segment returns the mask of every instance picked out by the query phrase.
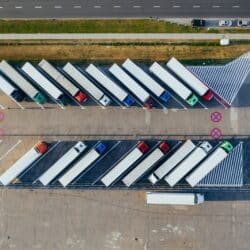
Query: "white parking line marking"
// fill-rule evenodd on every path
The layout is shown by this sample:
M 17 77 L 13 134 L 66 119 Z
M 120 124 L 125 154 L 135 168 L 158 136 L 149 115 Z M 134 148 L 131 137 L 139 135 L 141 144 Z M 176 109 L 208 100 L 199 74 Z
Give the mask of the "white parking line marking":
M 24 7 L 20 6 L 15 6 L 16 9 L 22 9 Z
M 206 105 L 205 105 L 200 101 L 197 102 L 203 107 L 203 108 L 208 109 Z
M 11 100 L 13 100 L 20 108 L 24 110 L 25 108 L 19 103 L 11 96 L 9 96 Z
M 81 6 L 73 6 L 73 8 L 79 9 L 83 7 Z
M 0 9 L 5 8 L 2 6 L 0 6 Z
M 3 109 L 7 109 L 2 105 L 0 103 L 0 108 Z
M 41 9 L 43 7 L 41 6 L 35 6 L 35 9 Z
M 22 142 L 22 140 L 18 140 L 18 142 L 14 145 L 4 154 L 0 157 L 0 161 L 3 159 L 13 150 Z
M 61 6 L 54 6 L 55 9 L 61 9 L 63 7 Z

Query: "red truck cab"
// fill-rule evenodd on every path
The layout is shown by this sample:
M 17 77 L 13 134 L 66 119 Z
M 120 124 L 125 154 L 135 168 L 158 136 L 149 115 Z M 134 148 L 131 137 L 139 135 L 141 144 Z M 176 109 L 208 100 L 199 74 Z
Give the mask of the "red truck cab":
M 144 154 L 149 150 L 149 146 L 143 141 L 141 142 L 137 145 L 137 148 Z
M 213 97 L 214 95 L 212 91 L 210 90 L 208 90 L 205 94 L 204 96 L 203 94 L 203 99 L 207 101 L 210 101 Z
M 144 104 L 144 106 L 148 109 L 152 109 L 154 106 L 154 99 L 153 101 L 152 97 L 148 98 L 148 99 Z
M 48 149 L 48 144 L 45 142 L 38 142 L 40 143 L 36 144 L 35 148 L 37 152 L 42 153 L 40 154 L 44 154 Z
M 87 100 L 87 96 L 84 92 L 80 91 L 75 95 L 75 99 L 80 103 L 82 103 L 86 101 Z
M 165 142 L 164 142 L 160 144 L 159 147 L 161 151 L 165 154 L 168 152 L 169 152 L 170 148 L 168 144 Z

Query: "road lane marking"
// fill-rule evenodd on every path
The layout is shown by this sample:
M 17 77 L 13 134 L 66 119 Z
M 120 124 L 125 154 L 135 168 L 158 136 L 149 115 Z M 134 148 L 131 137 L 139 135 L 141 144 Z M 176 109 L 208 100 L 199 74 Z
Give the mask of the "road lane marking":
M 61 9 L 63 7 L 61 6 L 54 6 L 55 9 Z
M 134 6 L 132 7 L 134 8 L 141 8 L 141 6 L 136 5 Z
M 232 6 L 232 8 L 240 8 L 240 6 L 239 5 L 236 5 Z
M 81 6 L 77 5 L 79 6 L 73 6 L 73 8 L 79 9 L 83 7 Z
M 153 8 L 160 8 L 160 6 L 158 5 L 154 5 Z
M 176 5 L 174 5 L 173 8 L 180 8 L 182 6 Z
M 0 9 L 5 8 L 2 6 L 0 6 Z
M 41 9 L 43 7 L 41 6 L 36 6 L 33 8 L 37 9 Z
M 122 6 L 117 5 L 115 6 L 112 7 L 114 8 L 120 8 Z
M 96 6 L 93 7 L 95 8 L 101 8 L 101 6 L 100 5 L 96 5 Z
M 20 6 L 15 6 L 16 9 L 22 9 L 24 7 Z
M 22 142 L 22 140 L 18 140 L 18 142 L 14 145 L 5 153 L 0 157 L 0 161 L 3 159 L 13 150 Z
M 212 8 L 219 8 L 221 7 L 217 5 L 213 5 Z
M 193 8 L 200 8 L 200 5 L 193 5 Z

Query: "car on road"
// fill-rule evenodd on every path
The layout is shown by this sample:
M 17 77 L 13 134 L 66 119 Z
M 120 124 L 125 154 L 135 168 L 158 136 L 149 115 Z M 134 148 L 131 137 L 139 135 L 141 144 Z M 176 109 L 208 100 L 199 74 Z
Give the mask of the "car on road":
M 248 26 L 249 24 L 249 22 L 245 20 L 237 20 L 237 26 L 241 27 L 242 26 Z
M 205 20 L 201 19 L 194 19 L 191 21 L 192 27 L 204 27 L 205 25 Z
M 228 26 L 232 26 L 232 21 L 230 20 L 220 20 L 219 22 L 219 26 L 222 27 Z

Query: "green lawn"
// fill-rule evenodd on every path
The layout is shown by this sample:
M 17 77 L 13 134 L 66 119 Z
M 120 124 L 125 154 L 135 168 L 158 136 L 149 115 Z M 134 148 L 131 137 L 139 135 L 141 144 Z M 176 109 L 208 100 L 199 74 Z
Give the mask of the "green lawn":
M 178 33 L 195 32 L 199 32 L 202 30 L 197 28 L 193 28 L 189 26 L 180 25 L 167 22 L 148 19 L 139 19 L 129 20 L 123 19 L 121 20 L 0 20 L 0 33 Z

